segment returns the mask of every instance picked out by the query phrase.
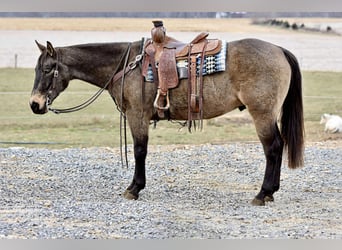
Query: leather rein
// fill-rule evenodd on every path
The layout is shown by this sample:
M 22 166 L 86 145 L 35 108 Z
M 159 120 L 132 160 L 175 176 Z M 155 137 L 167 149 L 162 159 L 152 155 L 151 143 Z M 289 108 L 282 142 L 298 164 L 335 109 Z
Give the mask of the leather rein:
M 120 147 L 121 163 L 123 167 L 123 163 L 122 138 L 122 126 L 124 129 L 125 157 L 126 166 L 128 169 L 127 144 L 126 119 L 125 115 L 121 110 L 123 98 L 123 89 L 125 77 L 126 73 L 127 74 L 136 68 L 138 64 L 143 58 L 143 51 L 135 57 L 135 60 L 128 63 L 131 47 L 131 43 L 129 43 L 125 53 L 121 57 L 120 61 L 113 74 L 106 83 L 103 88 L 99 89 L 95 94 L 82 104 L 69 108 L 63 109 L 59 109 L 51 108 L 49 98 L 47 98 L 47 106 L 48 110 L 56 114 L 76 112 L 85 108 L 91 104 L 102 94 L 104 90 L 106 90 L 110 83 L 114 83 L 121 78 L 121 88 L 120 107 L 114 97 L 113 98 L 114 101 L 120 114 Z M 54 71 L 52 86 L 54 87 L 56 81 L 59 74 L 58 69 L 58 53 L 57 55 L 57 60 L 56 67 Z M 124 59 L 124 65 L 122 69 L 118 72 L 119 68 L 123 61 Z M 144 45 L 144 38 L 142 42 Z
M 129 43 L 126 52 L 122 55 L 117 67 L 112 75 L 109 79 L 105 84 L 103 88 L 99 89 L 95 94 L 88 99 L 88 100 L 81 104 L 70 108 L 60 109 L 50 107 L 50 101 L 48 97 L 47 100 L 46 104 L 49 111 L 51 111 L 56 114 L 76 112 L 85 108 L 91 104 L 102 94 L 104 90 L 106 90 L 110 83 L 115 82 L 120 79 L 121 79 L 121 85 L 123 85 L 124 79 L 126 74 L 135 69 L 140 61 L 142 60 L 144 54 L 140 54 L 135 57 L 135 60 L 128 63 L 128 60 L 131 48 L 131 43 Z M 53 82 L 52 86 L 55 86 L 55 83 L 59 75 L 58 66 L 58 54 L 56 50 L 57 56 L 57 61 L 53 77 Z M 124 65 L 122 70 L 118 71 L 121 64 L 122 64 L 123 60 L 125 60 Z

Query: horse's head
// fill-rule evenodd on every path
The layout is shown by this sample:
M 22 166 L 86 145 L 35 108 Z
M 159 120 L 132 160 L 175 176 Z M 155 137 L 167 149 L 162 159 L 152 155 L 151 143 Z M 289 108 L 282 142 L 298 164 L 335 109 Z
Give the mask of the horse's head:
M 35 68 L 35 77 L 34 84 L 29 103 L 33 112 L 36 114 L 44 114 L 48 112 L 48 106 L 52 104 L 53 100 L 68 86 L 69 80 L 69 75 L 67 67 L 61 63 L 60 59 L 61 59 L 57 49 L 54 48 L 50 42 L 47 42 L 47 46 L 40 44 L 36 41 L 36 43 L 41 52 L 39 59 Z

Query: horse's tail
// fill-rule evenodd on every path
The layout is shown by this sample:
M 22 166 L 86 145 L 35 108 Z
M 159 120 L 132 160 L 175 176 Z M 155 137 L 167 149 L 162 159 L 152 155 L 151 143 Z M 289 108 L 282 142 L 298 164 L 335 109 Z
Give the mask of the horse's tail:
M 281 126 L 281 133 L 286 147 L 288 152 L 288 164 L 289 168 L 295 168 L 303 166 L 304 160 L 303 161 L 304 147 L 304 124 L 303 111 L 302 88 L 302 78 L 300 69 L 299 64 L 295 56 L 289 51 L 283 48 L 282 49 L 284 54 L 291 67 L 291 80 L 288 92 L 282 107 Z

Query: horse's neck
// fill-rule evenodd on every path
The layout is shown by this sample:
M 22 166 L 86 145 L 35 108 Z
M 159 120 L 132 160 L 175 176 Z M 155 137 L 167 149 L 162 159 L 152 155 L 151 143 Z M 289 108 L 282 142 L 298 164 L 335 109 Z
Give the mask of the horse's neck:
M 114 72 L 119 63 L 121 58 L 125 52 L 127 44 L 121 43 L 114 43 L 112 44 L 104 44 L 84 45 L 65 47 L 62 52 L 63 54 L 62 59 L 63 63 L 67 66 L 70 74 L 70 79 L 77 79 L 85 81 L 95 85 L 99 87 L 103 87 L 110 78 Z

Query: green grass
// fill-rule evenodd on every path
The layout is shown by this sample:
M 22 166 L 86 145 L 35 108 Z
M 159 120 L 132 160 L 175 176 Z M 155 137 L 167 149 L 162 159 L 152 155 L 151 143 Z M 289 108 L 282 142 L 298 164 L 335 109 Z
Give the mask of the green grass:
M 315 121 L 319 120 L 322 113 L 332 113 L 342 115 L 342 73 L 322 72 L 304 72 L 303 89 L 304 95 L 305 115 L 305 119 L 309 121 Z
M 0 69 L 0 125 L 1 129 L 0 140 L 0 147 L 19 145 L 38 147 L 51 147 L 56 148 L 67 147 L 118 146 L 120 141 L 120 134 L 119 130 L 120 116 L 110 96 L 105 92 L 94 103 L 84 110 L 74 113 L 56 115 L 50 112 L 44 115 L 34 115 L 28 104 L 33 83 L 34 69 Z M 321 113 L 333 113 L 342 115 L 342 73 L 330 72 L 303 72 L 303 83 L 306 137 L 308 141 L 316 141 L 330 139 L 341 139 L 341 135 L 327 135 L 323 133 L 323 126 L 319 124 Z M 150 144 L 191 144 L 214 143 L 225 143 L 235 141 L 258 141 L 253 123 L 243 120 L 236 120 L 232 119 L 223 125 L 212 120 L 204 122 L 204 130 L 199 132 L 188 133 L 187 128 L 181 128 L 180 124 L 163 121 L 158 123 L 156 129 L 150 128 Z M 57 98 L 53 106 L 63 108 L 79 104 L 86 100 L 96 92 L 97 88 L 81 81 L 72 81 L 68 89 Z M 129 143 L 132 143 L 130 134 L 128 134 Z M 232 113 L 239 114 L 239 110 Z
M 308 141 L 340 140 L 342 140 L 342 134 L 328 134 L 323 132 L 324 126 L 319 124 L 320 116 L 324 113 L 330 113 L 342 116 L 342 72 L 304 72 L 303 75 L 304 112 L 306 135 Z

